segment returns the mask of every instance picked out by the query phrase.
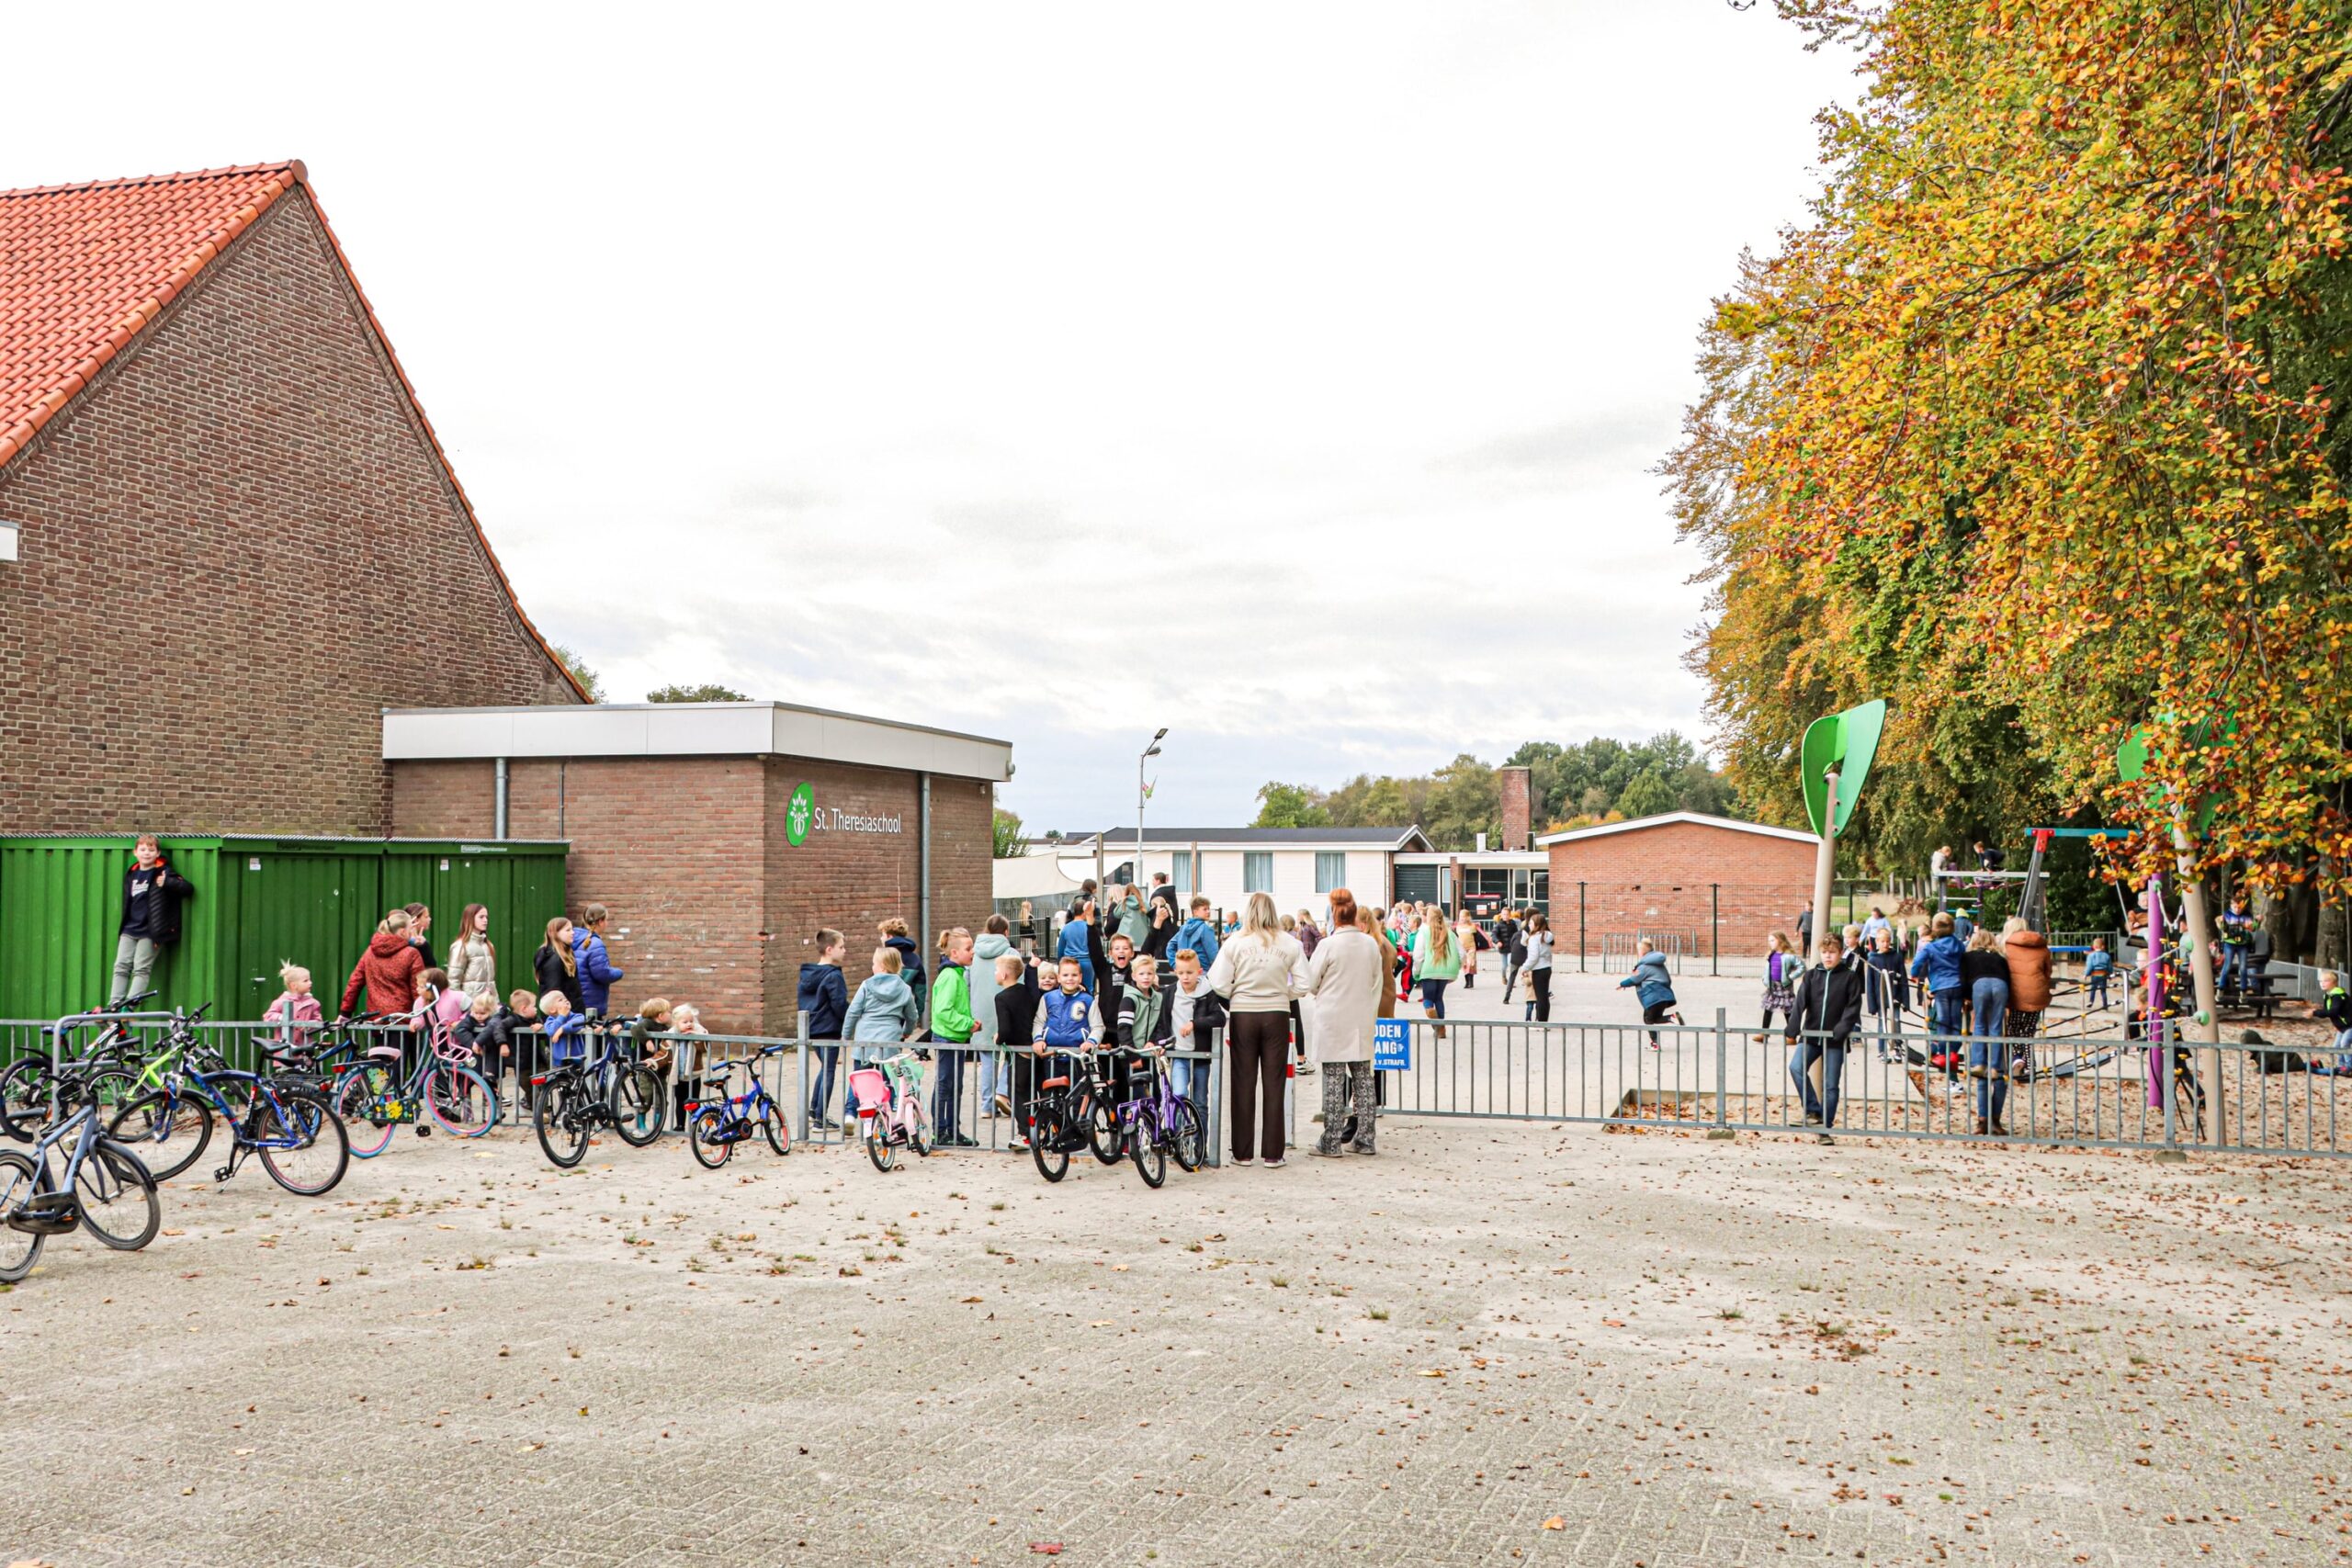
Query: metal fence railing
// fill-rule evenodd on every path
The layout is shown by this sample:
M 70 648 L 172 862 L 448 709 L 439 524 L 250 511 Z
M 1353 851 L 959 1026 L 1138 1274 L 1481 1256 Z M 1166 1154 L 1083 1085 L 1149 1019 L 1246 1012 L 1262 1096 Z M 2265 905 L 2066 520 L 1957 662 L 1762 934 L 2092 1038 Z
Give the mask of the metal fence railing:
M 1377 1073 L 1384 1115 L 1521 1119 L 1709 1131 L 1818 1132 L 1837 1136 L 1931 1138 L 2165 1151 L 2201 1146 L 2291 1157 L 2352 1155 L 2352 1060 L 2313 1059 L 2283 1045 L 2177 1042 L 2153 1051 L 2144 1040 L 2052 1034 L 2021 1040 L 1941 1037 L 1917 1032 L 1859 1032 L 1841 1048 L 1733 1026 L 1722 1010 L 1705 1024 L 1404 1020 L 1406 1063 Z M 654 1034 L 650 1042 L 670 1050 L 671 1132 L 683 1129 L 684 1105 L 707 1094 L 725 1064 L 781 1045 L 755 1068 L 798 1141 L 825 1146 L 855 1137 L 856 1119 L 847 1111 L 847 1077 L 858 1062 L 894 1047 L 753 1036 Z M 932 1058 L 921 1087 L 936 1138 L 979 1149 L 1008 1150 L 1014 1138 L 1012 1050 L 925 1043 Z M 1175 1056 L 1197 1067 L 1193 1094 L 1204 1113 L 1212 1164 L 1221 1160 L 1227 1118 L 1225 1052 L 1211 1048 Z M 0 1070 L 25 1054 L 83 1054 L 94 1032 L 77 1024 L 61 1041 L 52 1021 L 0 1021 Z M 495 1082 L 503 1122 L 529 1123 L 528 1083 L 546 1068 L 544 1038 L 534 1030 L 517 1036 L 514 1060 Z M 241 1070 L 270 1071 L 266 1047 L 284 1032 L 275 1024 L 204 1022 L 192 1028 Z M 171 1020 L 132 1021 L 129 1058 L 152 1061 Z M 1311 1116 L 1312 1077 L 1293 1079 L 1286 1117 L 1295 1145 Z M 411 1066 L 420 1044 L 410 1031 L 379 1026 L 371 1036 L 399 1044 Z
M 2200 1146 L 2290 1156 L 2352 1156 L 2352 1077 L 2311 1069 L 2335 1066 L 2279 1046 L 2177 1042 L 2154 1052 L 2143 1039 L 1949 1039 L 1915 1033 L 1859 1033 L 1834 1054 L 1824 1043 L 1732 1028 L 1720 1010 L 1711 1025 L 1407 1021 L 1409 1066 L 1383 1075 L 1386 1114 L 1510 1118 L 1724 1131 L 1813 1131 L 1834 1135 L 1975 1139 L 2017 1144 L 2166 1150 Z
M 729 1063 L 755 1058 L 771 1046 L 783 1046 L 753 1067 L 766 1091 L 786 1116 L 793 1141 L 829 1145 L 854 1138 L 857 1129 L 847 1082 L 854 1068 L 897 1047 L 837 1041 L 656 1032 L 646 1036 L 648 1049 L 667 1049 L 668 1134 L 684 1132 L 686 1105 L 716 1092 Z M 976 1148 L 1007 1150 L 1015 1137 L 1013 1093 L 1022 1080 L 1013 1065 L 1023 1050 L 922 1041 L 916 1047 L 931 1056 L 922 1079 L 933 1140 L 960 1139 Z M 111 1054 L 136 1071 L 163 1058 L 174 1020 L 169 1013 L 115 1015 L 59 1030 L 57 1021 L 0 1021 L 0 1073 L 24 1055 L 78 1059 L 103 1043 L 111 1023 L 122 1025 Z M 502 1125 L 529 1126 L 531 1083 L 551 1066 L 543 1029 L 514 1032 L 509 1055 L 494 1066 L 477 1057 L 472 1064 L 492 1084 Z M 288 1042 L 288 1026 L 274 1023 L 206 1021 L 183 1025 L 191 1036 L 216 1048 L 233 1070 L 266 1073 L 275 1070 L 268 1049 Z M 1225 1057 L 1213 1034 L 1207 1050 L 1170 1052 L 1169 1060 L 1188 1067 L 1216 1164 L 1223 1123 Z M 361 1053 L 380 1043 L 399 1047 L 401 1074 L 412 1071 L 429 1044 L 417 1031 L 401 1025 L 354 1024 L 334 1027 L 334 1034 L 357 1036 Z M 313 1042 L 330 1031 L 324 1025 L 295 1025 L 291 1037 Z M 736 1077 L 732 1092 L 743 1093 L 742 1078 Z

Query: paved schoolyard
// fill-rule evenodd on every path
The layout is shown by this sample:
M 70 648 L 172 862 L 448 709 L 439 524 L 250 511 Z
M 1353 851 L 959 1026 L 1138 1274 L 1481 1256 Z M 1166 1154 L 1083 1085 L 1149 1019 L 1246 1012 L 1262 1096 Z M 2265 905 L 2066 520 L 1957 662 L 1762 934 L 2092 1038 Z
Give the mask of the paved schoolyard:
M 166 1234 L 136 1256 L 67 1238 L 0 1305 L 15 1482 L 0 1561 L 159 1564 L 1008 1562 L 1169 1563 L 1300 1562 L 1524 1564 L 2330 1562 L 2346 1556 L 2345 1190 L 2338 1169 L 1849 1141 L 1839 1145 L 1393 1118 L 1379 1158 L 1182 1176 L 1153 1194 L 1126 1168 L 1080 1168 L 1057 1189 L 1003 1155 L 945 1154 L 885 1179 L 852 1151 L 750 1152 L 718 1175 L 695 1168 L 682 1145 L 599 1146 L 578 1173 L 553 1173 L 525 1135 L 401 1141 L 324 1201 L 294 1201 L 248 1169 L 223 1190 L 184 1179 L 166 1189 Z

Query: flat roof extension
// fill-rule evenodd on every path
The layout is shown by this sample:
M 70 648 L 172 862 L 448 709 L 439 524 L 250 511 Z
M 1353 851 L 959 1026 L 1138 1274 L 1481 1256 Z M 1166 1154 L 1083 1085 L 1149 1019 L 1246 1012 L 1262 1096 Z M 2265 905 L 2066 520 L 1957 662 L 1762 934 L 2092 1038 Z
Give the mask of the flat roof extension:
M 779 755 L 930 773 L 1002 783 L 1012 775 L 1010 741 L 784 703 L 719 703 L 558 705 L 494 707 L 384 709 L 382 754 L 385 761 Z

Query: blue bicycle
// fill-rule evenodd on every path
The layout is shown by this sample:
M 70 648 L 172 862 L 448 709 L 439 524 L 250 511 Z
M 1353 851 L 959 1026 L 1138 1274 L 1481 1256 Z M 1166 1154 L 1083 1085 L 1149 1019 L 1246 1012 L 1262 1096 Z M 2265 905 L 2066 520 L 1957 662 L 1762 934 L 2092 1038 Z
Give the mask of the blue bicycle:
M 322 1092 L 296 1081 L 279 1081 L 232 1068 L 212 1043 L 194 1036 L 189 1018 L 175 1019 L 164 1053 L 149 1075 L 157 1087 L 133 1100 L 114 1115 L 108 1130 L 113 1138 L 153 1162 L 157 1179 L 168 1179 L 192 1166 L 211 1141 L 216 1116 L 232 1135 L 229 1163 L 213 1172 L 215 1182 L 227 1180 L 245 1156 L 257 1156 L 268 1175 L 286 1190 L 306 1196 L 322 1195 L 337 1185 L 347 1168 L 351 1152 L 345 1127 Z
M 706 1089 L 716 1089 L 716 1096 L 684 1105 L 691 1150 L 695 1159 L 707 1168 L 718 1169 L 725 1164 L 736 1145 L 748 1141 L 757 1130 L 779 1156 L 791 1153 L 789 1134 L 784 1117 L 761 1079 L 757 1064 L 782 1052 L 783 1046 L 768 1046 L 752 1057 L 726 1060 L 702 1080 Z M 745 1073 L 749 1084 L 743 1094 L 729 1096 L 728 1081 L 739 1068 Z
M 0 1283 L 15 1284 L 31 1272 L 46 1238 L 82 1226 L 105 1246 L 124 1251 L 142 1248 L 158 1234 L 161 1213 L 154 1178 L 129 1149 L 101 1134 L 101 1103 L 90 1081 L 104 1062 L 60 1063 L 51 1080 L 60 1114 L 36 1137 L 31 1154 L 0 1150 Z M 53 1148 L 64 1153 L 62 1177 L 52 1172 L 49 1155 Z

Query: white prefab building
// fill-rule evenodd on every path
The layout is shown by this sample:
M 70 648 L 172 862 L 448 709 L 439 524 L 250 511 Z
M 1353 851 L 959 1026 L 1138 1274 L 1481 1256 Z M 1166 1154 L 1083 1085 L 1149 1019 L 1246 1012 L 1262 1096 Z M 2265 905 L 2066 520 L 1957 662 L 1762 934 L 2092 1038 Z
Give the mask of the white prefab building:
M 1391 860 L 1401 852 L 1429 851 L 1429 841 L 1418 828 L 1325 828 L 1317 829 L 1146 829 L 1138 866 L 1135 829 L 1102 833 L 1100 863 L 1106 879 L 1117 881 L 1122 868 L 1134 866 L 1133 881 L 1148 889 L 1154 874 L 1164 873 L 1185 897 L 1196 891 L 1205 894 L 1219 909 L 1238 910 L 1250 892 L 1267 891 L 1282 914 L 1309 909 L 1319 919 L 1330 890 L 1348 887 L 1361 903 L 1385 906 L 1392 900 Z M 1095 839 L 1063 840 L 1061 856 L 1066 870 L 1083 858 L 1091 878 Z

